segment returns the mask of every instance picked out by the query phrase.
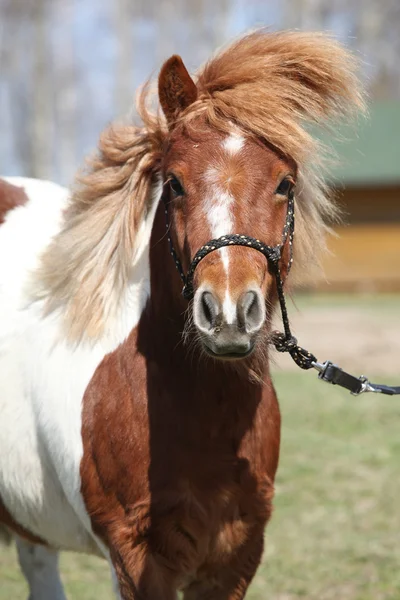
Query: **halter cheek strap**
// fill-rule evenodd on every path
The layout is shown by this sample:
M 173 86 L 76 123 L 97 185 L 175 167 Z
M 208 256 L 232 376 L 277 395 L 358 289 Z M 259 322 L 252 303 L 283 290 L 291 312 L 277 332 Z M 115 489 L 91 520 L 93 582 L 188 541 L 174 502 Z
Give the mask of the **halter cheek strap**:
M 181 262 L 174 248 L 170 233 L 170 224 L 167 200 L 164 196 L 167 235 L 170 251 L 183 284 L 182 292 L 185 299 L 191 300 L 194 294 L 193 285 L 193 279 L 196 267 L 202 259 L 212 252 L 226 246 L 241 246 L 251 248 L 262 253 L 267 260 L 270 270 L 275 277 L 277 291 L 281 312 L 284 332 L 274 332 L 271 339 L 277 351 L 289 353 L 296 364 L 301 368 L 307 370 L 313 368 L 319 372 L 319 379 L 343 387 L 348 390 L 354 395 L 358 395 L 364 392 L 373 392 L 391 395 L 400 394 L 400 387 L 394 387 L 371 383 L 364 376 L 356 377 L 344 371 L 330 361 L 319 363 L 316 357 L 305 349 L 298 345 L 296 339 L 291 332 L 280 268 L 280 263 L 286 242 L 289 241 L 289 250 L 288 273 L 293 261 L 293 245 L 295 217 L 294 212 L 294 197 L 292 193 L 288 199 L 288 210 L 280 244 L 276 246 L 269 246 L 258 239 L 243 234 L 228 234 L 209 241 L 197 251 L 189 267 L 187 275 L 185 275 Z

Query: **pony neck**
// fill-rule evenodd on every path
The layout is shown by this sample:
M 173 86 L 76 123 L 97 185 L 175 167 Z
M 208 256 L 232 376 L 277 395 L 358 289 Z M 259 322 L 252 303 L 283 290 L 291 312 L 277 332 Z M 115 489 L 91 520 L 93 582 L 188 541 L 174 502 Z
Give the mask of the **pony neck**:
M 156 347 L 158 343 L 162 344 L 163 352 L 171 351 L 173 347 L 182 346 L 182 335 L 185 325 L 185 313 L 187 309 L 187 304 L 182 295 L 183 284 L 175 267 L 174 261 L 170 254 L 170 250 L 166 230 L 164 208 L 161 200 L 158 206 L 154 220 L 150 241 L 149 253 L 150 257 L 150 296 L 141 322 L 143 327 L 144 323 L 149 327 L 154 328 L 155 335 L 151 342 Z
M 182 295 L 183 284 L 171 256 L 165 229 L 165 215 L 161 202 L 156 213 L 150 243 L 150 262 L 151 294 L 139 325 L 138 338 L 138 349 L 158 362 L 166 357 L 171 368 L 175 366 L 195 379 L 212 376 L 217 385 L 230 378 L 236 380 L 236 385 L 241 381 L 258 387 L 269 380 L 269 361 L 265 352 L 262 358 L 254 357 L 241 361 L 227 363 L 202 356 L 201 348 L 197 347 L 193 341 L 194 331 L 188 332 L 191 339 L 187 344 L 182 340 L 187 318 L 187 304 Z

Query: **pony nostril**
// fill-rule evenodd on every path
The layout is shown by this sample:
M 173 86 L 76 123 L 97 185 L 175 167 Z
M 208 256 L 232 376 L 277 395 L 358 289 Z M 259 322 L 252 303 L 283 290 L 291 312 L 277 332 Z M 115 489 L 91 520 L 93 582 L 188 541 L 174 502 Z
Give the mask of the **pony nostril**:
M 202 293 L 200 301 L 200 309 L 198 313 L 199 324 L 201 328 L 210 330 L 215 327 L 218 316 L 220 312 L 220 307 L 218 302 L 211 292 L 206 292 Z
M 265 310 L 263 307 L 262 297 L 255 291 L 248 291 L 243 295 L 238 304 L 238 318 L 239 322 L 246 330 L 249 333 L 256 331 L 262 326 L 265 318 Z
M 206 322 L 212 325 L 213 321 L 213 310 L 211 306 L 211 304 L 207 298 L 203 296 L 201 302 L 202 302 L 202 306 L 203 316 Z

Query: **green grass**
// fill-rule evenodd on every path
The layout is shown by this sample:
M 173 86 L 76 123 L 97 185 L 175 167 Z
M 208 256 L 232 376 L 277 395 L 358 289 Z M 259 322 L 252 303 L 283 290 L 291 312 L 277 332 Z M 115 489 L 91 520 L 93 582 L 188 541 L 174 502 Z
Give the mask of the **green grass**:
M 395 600 L 400 598 L 400 399 L 376 396 L 354 397 L 336 387 L 326 385 L 317 380 L 315 373 L 300 372 L 291 374 L 280 373 L 275 376 L 283 415 L 283 434 L 281 458 L 276 487 L 275 513 L 267 531 L 265 558 L 248 595 L 249 600 Z M 62 573 L 70 600 L 107 600 L 112 598 L 107 563 L 90 557 L 64 554 L 62 558 Z M 26 599 L 26 588 L 17 567 L 14 550 L 0 549 L 0 600 Z
M 276 375 L 284 422 L 281 459 L 276 488 L 276 507 L 273 519 L 267 531 L 266 554 L 249 596 L 253 600 L 265 599 L 288 600 L 303 598 L 310 600 L 375 600 L 400 598 L 400 509 L 398 500 L 400 492 L 399 466 L 400 462 L 400 402 L 397 398 L 370 396 L 356 398 L 339 389 L 316 380 L 314 372 Z

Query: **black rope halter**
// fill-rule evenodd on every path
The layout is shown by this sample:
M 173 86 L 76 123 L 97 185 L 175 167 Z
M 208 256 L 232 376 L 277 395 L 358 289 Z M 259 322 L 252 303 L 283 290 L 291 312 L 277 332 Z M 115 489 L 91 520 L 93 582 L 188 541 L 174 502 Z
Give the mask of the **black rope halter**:
M 356 377 L 347 373 L 330 361 L 319 363 L 315 356 L 297 344 L 297 340 L 292 334 L 287 309 L 280 267 L 280 263 L 286 243 L 289 242 L 289 258 L 287 268 L 288 275 L 293 261 L 293 246 L 295 219 L 295 204 L 293 190 L 288 195 L 288 205 L 285 223 L 282 233 L 281 243 L 275 246 L 270 246 L 259 240 L 250 236 L 239 234 L 228 234 L 209 241 L 197 251 L 185 276 L 181 262 L 174 248 L 170 232 L 170 224 L 167 197 L 163 193 L 166 221 L 167 235 L 170 251 L 183 284 L 182 294 L 186 300 L 191 300 L 194 294 L 193 285 L 193 279 L 196 268 L 202 259 L 212 252 L 223 247 L 234 246 L 241 246 L 251 248 L 262 253 L 267 260 L 270 270 L 275 278 L 283 325 L 284 333 L 275 331 L 270 339 L 278 352 L 288 352 L 296 364 L 301 368 L 307 370 L 313 368 L 319 372 L 319 378 L 324 381 L 344 387 L 354 395 L 358 395 L 364 392 L 376 392 L 391 395 L 400 394 L 400 387 L 394 387 L 370 383 L 366 377 Z

